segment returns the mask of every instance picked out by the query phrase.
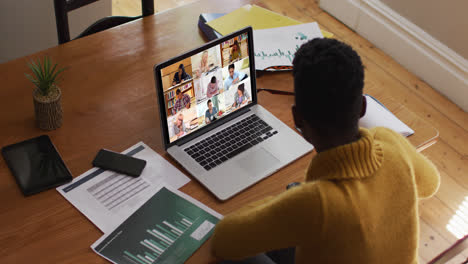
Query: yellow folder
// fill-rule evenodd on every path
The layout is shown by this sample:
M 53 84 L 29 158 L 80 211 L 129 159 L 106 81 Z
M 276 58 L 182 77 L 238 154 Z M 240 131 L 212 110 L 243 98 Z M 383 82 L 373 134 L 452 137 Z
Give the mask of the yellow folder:
M 208 22 L 207 24 L 221 34 L 225 35 L 245 27 L 250 26 L 255 30 L 295 25 L 302 24 L 302 22 L 293 19 L 271 11 L 255 5 L 246 5 L 221 17 Z M 327 31 L 321 30 L 324 37 L 328 38 L 333 36 L 333 34 Z

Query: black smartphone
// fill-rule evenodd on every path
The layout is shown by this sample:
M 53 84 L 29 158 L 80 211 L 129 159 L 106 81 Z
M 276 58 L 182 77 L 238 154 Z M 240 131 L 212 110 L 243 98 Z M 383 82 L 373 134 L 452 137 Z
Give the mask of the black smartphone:
M 113 171 L 135 177 L 141 176 L 140 175 L 146 165 L 146 161 L 141 159 L 136 158 L 119 153 L 111 151 L 105 149 L 101 149 L 98 153 L 93 161 L 93 166 L 108 170 L 112 170 Z

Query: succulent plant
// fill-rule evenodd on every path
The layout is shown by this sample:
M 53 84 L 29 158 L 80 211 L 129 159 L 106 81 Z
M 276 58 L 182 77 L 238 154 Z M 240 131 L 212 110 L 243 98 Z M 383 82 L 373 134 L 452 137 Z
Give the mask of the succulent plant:
M 47 96 L 56 85 L 57 83 L 57 79 L 59 76 L 66 68 L 57 68 L 58 64 L 53 64 L 48 56 L 45 56 L 42 62 L 39 58 L 35 61 L 28 62 L 28 66 L 32 71 L 33 75 L 25 74 L 28 79 L 37 87 L 41 95 Z

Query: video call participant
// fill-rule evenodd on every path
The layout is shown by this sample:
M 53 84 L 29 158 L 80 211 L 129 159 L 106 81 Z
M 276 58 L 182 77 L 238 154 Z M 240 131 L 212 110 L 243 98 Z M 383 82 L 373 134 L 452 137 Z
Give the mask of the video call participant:
M 229 76 L 225 79 L 224 84 L 224 88 L 228 91 L 231 86 L 231 85 L 235 84 L 247 78 L 247 76 L 245 73 L 237 71 L 235 71 L 235 67 L 233 63 L 228 66 Z
M 247 91 L 245 91 L 244 84 L 245 83 L 243 83 L 239 85 L 237 90 L 235 94 L 234 95 L 234 102 L 232 106 L 236 108 L 237 109 L 243 104 L 247 102 L 250 98 L 250 97 Z
M 184 135 L 185 131 L 186 130 L 185 125 L 183 121 L 183 115 L 181 112 L 177 117 L 176 121 L 175 121 L 173 126 L 174 134 L 178 137 L 180 137 Z
M 185 69 L 184 64 L 180 64 L 178 68 L 178 72 L 175 73 L 174 76 L 172 85 L 175 85 L 180 83 L 183 81 L 188 80 L 192 77 L 190 75 L 185 72 Z
M 234 40 L 234 44 L 231 47 L 230 58 L 230 62 L 241 59 L 242 55 L 241 56 L 241 51 L 240 46 L 237 40 Z
M 211 100 L 208 100 L 207 103 L 208 109 L 206 110 L 205 117 L 205 123 L 208 124 L 215 120 L 216 120 L 216 116 L 218 112 L 218 110 L 217 108 L 213 106 L 213 104 Z
M 199 78 L 201 77 L 202 73 L 207 72 L 211 69 L 210 68 L 208 61 L 208 55 L 209 55 L 207 50 L 206 50 L 202 53 L 199 67 L 196 71 L 196 77 Z
M 296 53 L 293 62 L 295 105 L 292 109 L 295 124 L 307 141 L 313 144 L 317 153 L 310 163 L 303 183 L 276 196 L 258 201 L 224 217 L 216 226 L 212 240 L 212 254 L 221 258 L 240 259 L 273 249 L 277 251 L 259 255 L 241 262 L 230 261 L 226 263 L 268 263 L 255 258 L 269 259 L 271 263 L 356 263 L 418 264 L 419 225 L 418 200 L 432 196 L 439 187 L 440 177 L 436 167 L 413 147 L 407 139 L 390 129 L 379 127 L 371 129 L 359 128 L 358 121 L 365 114 L 366 104 L 363 94 L 364 70 L 360 57 L 350 46 L 335 39 L 317 38 L 302 45 Z
M 217 94 L 218 94 L 219 90 L 218 83 L 217 84 L 217 79 L 214 75 L 211 79 L 211 80 L 207 87 L 207 91 L 206 94 L 208 98 L 210 98 Z
M 172 113 L 175 114 L 179 111 L 185 107 L 185 108 L 189 109 L 191 105 L 191 100 L 190 96 L 186 94 L 181 92 L 180 89 L 177 89 L 176 92 L 176 100 L 172 109 Z
M 200 63 L 200 68 L 199 68 L 202 73 L 205 72 L 209 71 L 208 58 L 208 52 L 206 49 L 204 52 L 203 50 L 202 57 Z

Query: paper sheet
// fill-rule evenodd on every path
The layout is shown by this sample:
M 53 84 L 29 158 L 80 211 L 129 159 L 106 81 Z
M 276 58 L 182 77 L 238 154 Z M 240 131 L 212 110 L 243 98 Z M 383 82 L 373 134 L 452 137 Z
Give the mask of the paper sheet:
M 136 178 L 121 174 L 96 168 L 91 169 L 76 178 L 69 184 L 57 188 L 57 191 L 61 194 L 81 212 L 102 231 L 106 233 L 111 231 L 126 219 L 150 198 L 151 198 L 160 187 L 166 184 L 176 189 L 181 187 L 190 181 L 190 179 L 168 162 L 161 156 L 155 152 L 143 142 L 139 142 L 122 153 L 138 158 L 146 160 L 147 164 L 140 176 Z
M 317 23 L 313 21 L 313 23 L 302 24 L 291 26 L 259 30 L 255 30 L 253 35 L 254 37 L 255 59 L 255 68 L 258 70 L 263 70 L 271 66 L 292 66 L 292 61 L 297 50 L 303 43 L 315 38 L 324 38 Z
M 414 134 L 414 131 L 400 120 L 392 113 L 372 97 L 366 94 L 367 104 L 367 109 L 366 113 L 359 121 L 359 126 L 367 128 L 378 127 L 385 127 L 393 130 L 401 134 L 406 137 Z

